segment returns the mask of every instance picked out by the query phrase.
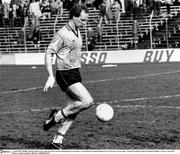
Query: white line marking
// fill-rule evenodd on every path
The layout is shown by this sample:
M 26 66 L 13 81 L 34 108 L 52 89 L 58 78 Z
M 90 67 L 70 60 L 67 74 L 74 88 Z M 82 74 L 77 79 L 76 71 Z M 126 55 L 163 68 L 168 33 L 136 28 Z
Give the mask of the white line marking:
M 116 80 L 123 80 L 134 79 L 141 78 L 150 77 L 164 75 L 171 74 L 180 73 L 180 70 L 175 70 L 177 71 L 166 72 L 158 73 L 143 75 L 128 77 L 119 78 L 111 79 L 106 79 L 100 80 L 88 81 L 85 83 L 91 83 L 104 82 Z
M 176 94 L 178 95 L 165 96 L 153 97 L 140 98 L 130 99 L 117 100 L 106 102 L 97 102 L 97 104 L 106 103 L 111 104 L 115 107 L 120 108 L 135 108 L 133 109 L 138 108 L 157 108 L 157 109 L 161 108 L 170 109 L 180 109 L 180 106 L 157 106 L 147 105 L 149 106 L 143 105 L 113 105 L 114 103 L 123 102 L 127 102 L 140 101 L 144 100 L 157 99 L 163 99 L 175 97 L 180 97 L 180 94 Z M 8 111 L 4 112 L 0 112 L 0 115 L 13 114 L 20 114 L 30 112 L 40 112 L 47 111 L 51 109 L 60 109 L 63 107 L 50 107 L 50 108 L 34 109 L 25 110 L 21 111 L 13 111 L 15 112 Z
M 168 95 L 164 96 L 152 97 L 136 98 L 132 99 L 127 99 L 121 100 L 124 102 L 131 102 L 136 101 L 149 100 L 158 99 L 162 99 L 173 98 L 180 97 L 180 94 L 176 94 L 174 95 Z
M 13 114 L 20 114 L 30 112 L 40 112 L 47 111 L 53 109 L 61 109 L 61 107 L 51 107 L 49 108 L 36 109 L 32 109 L 20 111 L 15 111 L 11 112 L 11 111 L 0 112 L 0 115 Z
M 137 110 L 139 108 L 147 108 L 162 109 L 167 109 L 180 110 L 180 106 L 160 106 L 144 105 L 111 105 L 115 108 L 132 108 Z M 34 109 L 19 111 L 10 112 L 12 111 L 2 112 L 0 112 L 0 115 L 17 114 L 21 114 L 31 112 L 39 112 L 48 111 L 55 108 L 57 109 L 61 109 L 61 107 L 51 107 L 51 108 L 35 109 Z M 109 103 L 107 102 L 101 102 L 104 103 Z M 100 104 L 99 102 L 98 104 Z
M 166 72 L 151 74 L 143 75 L 128 77 L 119 78 L 109 79 L 95 80 L 83 82 L 86 84 L 95 83 L 104 82 L 108 82 L 116 80 L 123 80 L 134 79 L 141 78 L 150 77 L 164 75 L 171 74 L 180 73 L 180 70 L 175 70 L 177 71 Z M 23 92 L 35 90 L 44 88 L 42 87 L 44 86 L 38 86 L 40 87 L 35 87 L 24 89 L 14 90 L 8 91 L 4 91 L 0 92 L 0 94 L 5 94 L 14 93 Z M 54 85 L 55 88 L 57 85 Z
M 106 64 L 101 66 L 104 67 L 117 67 L 117 65 L 109 64 L 110 65 Z
M 38 87 L 35 87 L 24 89 L 15 90 L 5 91 L 0 92 L 0 94 L 5 94 L 14 93 L 23 92 L 35 90 L 44 88 L 41 86 Z
M 147 105 L 149 106 L 143 105 L 128 105 L 120 106 L 122 105 L 117 105 L 114 107 L 121 108 L 131 108 L 135 109 L 140 108 L 150 108 L 163 109 L 175 109 L 179 110 L 180 108 L 180 106 L 157 106 Z

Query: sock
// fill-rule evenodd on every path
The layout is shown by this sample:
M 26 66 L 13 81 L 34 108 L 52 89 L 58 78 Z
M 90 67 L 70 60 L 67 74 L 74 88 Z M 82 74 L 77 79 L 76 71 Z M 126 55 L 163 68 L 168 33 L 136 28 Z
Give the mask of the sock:
M 61 121 L 61 120 L 66 118 L 66 117 L 63 110 L 62 110 L 58 111 L 58 112 L 55 117 L 55 122 L 57 123 Z
M 64 135 L 58 132 L 54 137 L 53 140 L 54 143 L 58 143 L 62 144 L 62 141 L 64 137 Z

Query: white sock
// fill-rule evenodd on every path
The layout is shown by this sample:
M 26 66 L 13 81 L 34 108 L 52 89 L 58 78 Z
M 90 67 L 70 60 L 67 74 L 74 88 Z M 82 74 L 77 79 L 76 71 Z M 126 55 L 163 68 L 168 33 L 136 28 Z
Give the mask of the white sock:
M 56 143 L 61 143 L 62 145 L 62 141 L 64 137 L 65 136 L 59 135 L 56 134 L 53 139 L 53 142 Z
M 64 114 L 63 110 L 62 110 L 58 111 L 58 112 L 55 116 L 55 122 L 57 123 L 61 121 L 61 120 L 66 118 Z

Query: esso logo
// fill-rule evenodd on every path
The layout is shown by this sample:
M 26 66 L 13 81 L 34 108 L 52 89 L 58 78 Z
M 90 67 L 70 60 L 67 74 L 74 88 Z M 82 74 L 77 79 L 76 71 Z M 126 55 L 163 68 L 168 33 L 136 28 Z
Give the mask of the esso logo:
M 81 62 L 84 64 L 104 64 L 106 60 L 107 54 L 106 52 L 83 52 L 81 55 Z

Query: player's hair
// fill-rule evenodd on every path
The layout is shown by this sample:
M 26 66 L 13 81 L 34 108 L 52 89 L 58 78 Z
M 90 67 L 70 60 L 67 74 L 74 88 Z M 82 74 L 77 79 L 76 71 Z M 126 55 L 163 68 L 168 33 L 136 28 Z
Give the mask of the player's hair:
M 73 6 L 70 11 L 70 19 L 72 19 L 74 15 L 74 17 L 79 17 L 83 9 L 87 14 L 89 12 L 87 6 L 83 4 L 77 4 Z

